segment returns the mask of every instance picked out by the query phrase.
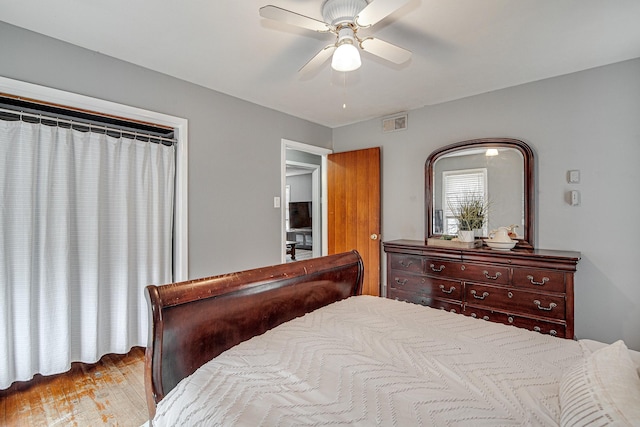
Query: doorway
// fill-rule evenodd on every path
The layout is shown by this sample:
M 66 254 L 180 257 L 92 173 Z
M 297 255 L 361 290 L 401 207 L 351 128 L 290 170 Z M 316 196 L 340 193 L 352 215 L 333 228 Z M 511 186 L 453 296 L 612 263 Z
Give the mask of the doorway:
M 319 200 L 320 184 L 320 165 L 287 160 L 286 165 L 286 183 L 284 203 L 282 207 L 285 212 L 285 224 L 287 247 L 287 254 L 291 255 L 286 262 L 320 256 L 322 252 L 321 223 L 321 213 Z M 295 246 L 291 249 L 291 242 L 295 242 Z
M 282 144 L 282 161 L 281 218 L 282 240 L 281 245 L 282 263 L 289 261 L 292 256 L 290 246 L 287 242 L 297 242 L 294 247 L 297 254 L 303 253 L 297 249 L 308 250 L 309 257 L 318 257 L 327 254 L 327 246 L 326 207 L 324 201 L 326 197 L 326 159 L 331 150 L 283 139 Z M 293 209 L 306 208 L 308 212 L 303 209 L 302 222 L 295 224 L 290 221 L 300 221 L 302 217 L 292 218 L 288 213 L 289 202 L 297 202 Z M 308 222 L 304 216 L 308 214 Z

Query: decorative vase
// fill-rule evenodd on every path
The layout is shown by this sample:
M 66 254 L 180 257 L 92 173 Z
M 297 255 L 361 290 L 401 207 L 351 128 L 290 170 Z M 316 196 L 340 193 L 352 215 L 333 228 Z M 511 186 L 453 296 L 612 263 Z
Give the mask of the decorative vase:
M 458 240 L 462 242 L 473 242 L 475 238 L 473 230 L 459 230 L 458 233 Z

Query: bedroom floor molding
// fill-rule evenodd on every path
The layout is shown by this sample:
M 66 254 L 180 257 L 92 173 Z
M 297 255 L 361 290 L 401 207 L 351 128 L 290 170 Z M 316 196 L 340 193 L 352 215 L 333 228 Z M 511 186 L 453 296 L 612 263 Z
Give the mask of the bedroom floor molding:
M 51 426 L 55 425 L 74 426 L 102 425 L 139 426 L 145 423 L 148 418 L 144 385 L 144 347 L 135 347 L 126 355 L 107 354 L 96 364 L 73 363 L 70 371 L 57 375 L 44 377 L 38 374 L 32 381 L 15 383 L 8 389 L 0 391 L 0 426 Z

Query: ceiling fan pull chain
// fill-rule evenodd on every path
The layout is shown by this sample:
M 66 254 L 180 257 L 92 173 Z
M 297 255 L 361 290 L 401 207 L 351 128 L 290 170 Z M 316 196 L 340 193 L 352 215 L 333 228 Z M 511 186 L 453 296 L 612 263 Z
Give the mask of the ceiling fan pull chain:
M 346 109 L 347 106 L 346 101 L 346 85 L 347 73 L 345 72 L 343 72 L 343 104 L 342 108 L 345 109 Z

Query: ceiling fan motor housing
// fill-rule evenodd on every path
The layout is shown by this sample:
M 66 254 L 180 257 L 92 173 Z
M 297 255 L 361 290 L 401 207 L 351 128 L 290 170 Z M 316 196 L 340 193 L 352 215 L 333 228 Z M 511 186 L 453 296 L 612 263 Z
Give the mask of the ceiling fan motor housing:
M 335 27 L 337 27 L 342 24 L 350 23 L 353 24 L 356 16 L 368 5 L 367 0 L 326 0 L 322 7 L 322 13 L 324 21 Z

